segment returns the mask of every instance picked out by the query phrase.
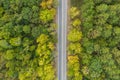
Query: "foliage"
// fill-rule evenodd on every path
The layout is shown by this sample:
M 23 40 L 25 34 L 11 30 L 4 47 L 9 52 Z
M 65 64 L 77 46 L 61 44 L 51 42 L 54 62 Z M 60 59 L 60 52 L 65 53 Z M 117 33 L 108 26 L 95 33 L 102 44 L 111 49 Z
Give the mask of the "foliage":
M 68 53 L 73 54 L 77 54 L 81 52 L 82 51 L 81 44 L 79 43 L 70 43 L 69 45 L 69 49 L 67 49 L 71 52 Z
M 17 38 L 11 38 L 9 42 L 12 46 L 20 46 L 21 44 L 21 38 L 19 37 L 15 37 Z
M 119 62 L 120 58 L 120 50 L 119 50 L 115 48 L 112 50 L 112 52 L 113 56 L 118 65 L 120 66 L 120 60 Z
M 73 27 L 77 28 L 78 30 L 80 25 L 81 25 L 81 21 L 79 19 L 75 19 L 75 21 L 74 19 L 72 23 L 71 23 Z
M 82 61 L 80 64 L 84 65 L 80 67 L 82 68 L 81 70 L 85 80 L 118 80 L 120 79 L 119 74 L 120 76 L 119 59 L 119 55 L 120 45 L 119 47 L 120 37 L 119 32 L 120 32 L 119 28 L 120 24 L 119 25 L 120 17 L 118 17 L 119 13 L 120 6 L 120 1 L 116 0 L 117 1 L 107 0 L 83 0 L 81 8 L 80 8 L 82 12 L 81 16 L 82 22 L 81 20 L 82 32 L 82 40 L 81 44 L 82 48 L 82 55 L 78 55 L 81 57 Z
M 72 42 L 75 42 L 81 40 L 82 34 L 82 33 L 75 29 L 73 29 L 73 31 L 72 29 L 68 35 L 68 40 Z
M 41 10 L 40 13 L 40 20 L 44 23 L 48 22 L 54 19 L 55 15 L 55 9 L 49 9 L 51 10 L 48 9 L 44 9 L 46 10 Z
M 94 59 L 92 59 L 90 63 L 91 63 L 89 67 L 89 74 L 88 74 L 90 79 L 94 79 L 92 80 L 99 79 L 101 77 L 102 71 L 102 66 L 100 62 L 100 60 Z
M 54 80 L 56 79 L 55 72 L 56 74 L 56 70 L 54 66 L 55 65 L 54 60 L 54 54 L 56 38 L 55 36 L 56 34 L 55 29 L 56 31 L 56 27 L 55 26 L 53 30 L 52 28 L 54 27 L 50 24 L 55 24 L 53 20 L 54 20 L 56 12 L 56 10 L 54 0 L 0 0 L 0 80 L 46 80 Z M 39 4 L 42 4 L 43 2 L 45 3 L 47 7 L 45 8 Z M 54 34 L 54 35 L 51 34 L 55 33 Z M 42 72 L 42 76 L 41 74 Z
M 96 12 L 99 13 L 107 12 L 108 8 L 108 5 L 104 4 L 100 4 L 99 6 L 96 6 Z
M 0 40 L 0 47 L 8 49 L 6 48 L 9 48 L 9 45 L 7 41 L 5 40 Z
M 79 73 L 79 69 L 80 65 L 78 60 L 79 60 L 78 56 L 68 56 L 68 79 L 73 80 L 79 80 L 77 79 L 82 80 L 82 76 L 80 72 Z
M 50 55 L 52 55 L 50 50 L 48 49 L 54 50 L 52 49 L 51 48 L 50 43 L 48 41 L 49 39 L 47 35 L 43 34 L 41 34 L 40 37 L 37 38 L 37 42 L 39 43 L 36 50 L 37 55 L 39 55 L 38 64 L 39 64 L 38 71 L 38 76 L 41 77 L 42 80 L 44 80 L 48 79 L 48 80 L 56 78 L 55 77 L 55 76 L 54 73 L 55 75 L 55 70 L 51 64 L 51 62 L 50 62 L 53 57 Z M 50 73 L 52 74 L 49 74 Z
M 79 11 L 77 8 L 78 7 L 71 7 L 70 10 L 70 15 L 71 19 L 73 19 L 78 16 L 80 12 Z
M 31 29 L 30 30 L 30 26 L 26 25 L 23 27 L 23 31 L 26 33 L 30 33 Z
M 76 17 L 78 17 L 80 12 L 77 8 L 78 7 L 71 7 L 70 10 L 70 20 L 71 18 L 70 23 L 70 30 L 67 37 L 68 37 L 68 43 L 69 41 L 68 48 L 68 70 L 67 75 L 68 73 L 68 79 L 71 80 L 79 80 L 77 79 L 82 80 L 82 78 L 83 80 L 82 75 L 80 71 L 79 73 L 80 69 L 79 59 L 78 55 L 81 54 L 82 49 L 80 41 L 81 41 L 82 37 L 82 33 L 80 28 L 81 22 L 79 18 Z

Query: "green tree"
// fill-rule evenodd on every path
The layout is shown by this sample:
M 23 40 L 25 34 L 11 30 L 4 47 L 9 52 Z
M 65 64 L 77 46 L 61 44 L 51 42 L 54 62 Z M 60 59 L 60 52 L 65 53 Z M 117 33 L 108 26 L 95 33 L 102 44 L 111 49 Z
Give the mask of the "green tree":
M 13 46 L 20 46 L 21 44 L 21 38 L 19 37 L 15 37 L 17 38 L 11 38 L 9 41 L 9 43 Z
M 114 48 L 112 51 L 112 53 L 114 57 L 114 58 L 116 61 L 119 67 L 120 65 L 120 51 L 118 49 Z
M 100 5 L 96 7 L 96 12 L 101 13 L 107 12 L 108 10 L 108 5 L 106 4 L 100 4 Z
M 21 15 L 23 18 L 24 19 L 28 21 L 30 20 L 32 15 L 31 10 L 29 7 L 23 7 L 22 10 Z
M 116 27 L 112 28 L 114 29 L 114 34 L 118 36 L 120 35 L 120 27 Z
M 35 38 L 36 38 L 40 35 L 41 31 L 41 28 L 39 27 L 33 27 L 31 31 L 31 35 Z
M 103 27 L 103 34 L 105 35 L 101 35 L 105 38 L 107 38 L 111 36 L 112 34 L 112 26 L 110 25 L 106 25 L 104 29 Z
M 26 33 L 30 33 L 31 29 L 30 26 L 26 25 L 24 26 L 23 27 L 23 31 Z
M 107 13 L 100 13 L 102 14 L 97 14 L 95 17 L 96 21 L 95 19 L 95 24 L 100 26 L 104 25 L 107 21 L 108 17 L 109 19 L 109 14 Z
M 6 60 L 10 60 L 14 58 L 14 50 L 7 50 L 7 51 L 4 57 L 5 57 Z
M 5 40 L 0 40 L 0 47 L 1 47 L 6 49 L 10 47 L 8 42 Z

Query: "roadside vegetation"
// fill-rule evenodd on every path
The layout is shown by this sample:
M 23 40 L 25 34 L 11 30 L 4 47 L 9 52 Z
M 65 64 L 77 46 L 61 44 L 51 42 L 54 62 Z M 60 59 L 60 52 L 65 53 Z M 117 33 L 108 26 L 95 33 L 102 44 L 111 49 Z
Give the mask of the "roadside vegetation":
M 68 80 L 79 80 L 77 79 L 82 80 L 82 76 L 80 70 L 80 66 L 82 66 L 78 63 L 81 63 L 81 59 L 80 61 L 79 58 L 81 54 L 82 49 L 81 44 L 80 42 L 82 38 L 81 25 L 81 21 L 79 15 L 80 17 L 80 11 L 76 8 L 78 7 L 73 7 L 73 5 L 70 9 L 70 13 L 69 17 L 70 15 L 70 20 L 69 24 L 70 26 L 68 36 L 68 68 L 67 72 L 68 70 L 68 74 L 67 77 L 68 75 Z
M 80 15 L 72 19 L 71 17 L 70 24 L 71 24 L 70 29 L 68 36 L 68 78 L 70 80 L 120 80 L 120 0 L 80 0 L 76 2 L 73 0 L 71 0 L 72 2 L 74 1 L 74 4 L 71 3 L 71 6 L 70 11 L 74 7 L 76 7 L 80 13 L 78 14 L 78 12 L 74 11 L 74 13 Z M 77 26 L 74 27 L 74 19 L 77 21 L 78 20 L 79 20 L 81 24 L 79 25 L 77 30 L 75 32 L 74 30 Z M 71 11 L 70 13 L 71 15 L 73 14 Z M 78 7 L 78 4 L 82 4 L 80 5 Z M 82 33 L 82 37 L 81 35 L 80 33 Z M 77 6 L 74 5 L 76 4 Z M 72 25 L 71 23 L 72 21 Z M 81 77 L 82 75 L 82 79 Z
M 53 0 L 0 0 L 0 80 L 55 80 L 56 78 L 56 74 L 55 61 L 54 56 L 57 54 L 55 54 L 56 34 L 56 25 L 54 21 L 56 13 L 56 8 L 55 1 Z

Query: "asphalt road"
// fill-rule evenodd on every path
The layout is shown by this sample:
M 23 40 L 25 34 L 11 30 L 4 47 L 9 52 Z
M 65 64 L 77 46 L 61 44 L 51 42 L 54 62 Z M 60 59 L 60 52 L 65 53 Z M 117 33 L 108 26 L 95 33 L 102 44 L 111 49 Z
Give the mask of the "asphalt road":
M 66 41 L 67 27 L 67 0 L 58 0 L 59 5 L 58 6 L 58 15 L 57 19 L 58 25 L 58 80 L 67 80 L 67 72 L 66 74 L 67 68 L 66 69 L 67 60 L 66 56 L 67 58 L 66 53 Z

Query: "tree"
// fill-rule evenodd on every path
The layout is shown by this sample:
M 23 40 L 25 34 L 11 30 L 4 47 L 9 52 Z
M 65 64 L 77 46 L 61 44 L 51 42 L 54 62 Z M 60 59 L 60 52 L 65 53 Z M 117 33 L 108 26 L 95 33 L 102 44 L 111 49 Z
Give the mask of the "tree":
M 73 19 L 78 16 L 80 12 L 79 11 L 76 7 L 71 7 L 70 11 L 70 15 L 71 19 Z
M 24 19 L 28 21 L 30 20 L 32 15 L 31 10 L 29 7 L 23 7 L 22 10 L 21 15 L 23 18 Z
M 108 5 L 106 4 L 100 4 L 100 5 L 96 7 L 96 12 L 101 13 L 107 12 L 108 10 Z
M 43 80 L 52 80 L 50 79 L 54 80 L 55 76 L 54 73 L 55 75 L 54 70 L 54 69 L 52 65 L 50 64 L 47 65 L 43 66 L 45 67 L 41 66 L 37 68 L 37 73 L 39 77 Z M 52 74 L 49 74 L 50 73 Z
M 30 33 L 31 29 L 30 26 L 26 25 L 24 26 L 23 27 L 23 31 L 26 33 Z
M 8 42 L 5 40 L 0 40 L 0 47 L 1 47 L 6 49 L 10 47 Z
M 51 54 L 54 49 L 54 44 L 52 42 L 48 42 L 50 38 L 49 37 L 48 35 L 42 34 L 37 38 L 36 43 L 37 41 L 38 45 L 36 50 L 36 54 L 37 53 L 39 57 L 38 61 L 38 65 L 41 67 L 38 67 L 38 72 L 37 73 L 39 77 L 43 80 L 48 80 L 52 79 L 53 80 L 55 77 L 55 70 L 52 65 L 51 62 L 52 58 L 51 55 L 53 54 Z M 49 74 L 50 73 L 52 74 Z
M 93 41 L 88 39 L 89 38 L 83 38 L 83 40 L 82 45 L 86 53 L 90 54 L 94 51 L 93 44 L 94 46 L 94 42 Z
M 94 0 L 94 2 L 97 4 L 99 4 L 103 1 L 101 0 Z
M 82 63 L 80 64 L 87 66 L 88 66 L 92 57 L 92 55 L 90 54 L 84 53 L 83 52 L 81 56 L 82 58 Z M 84 70 L 84 66 L 82 66 L 83 71 Z M 87 74 L 87 73 L 86 72 L 86 74 Z
M 68 46 L 68 50 L 70 51 L 69 54 L 73 54 L 74 55 L 80 53 L 82 50 L 81 44 L 79 43 L 70 43 Z
M 39 14 L 39 7 L 34 5 L 33 7 L 32 5 L 32 19 L 30 19 L 31 24 L 32 23 L 36 23 L 34 24 L 40 23 Z
M 78 19 L 76 19 L 71 22 L 72 26 L 78 29 L 79 29 L 80 24 L 81 26 L 81 21 Z
M 37 38 L 37 42 L 41 44 L 45 44 L 48 40 L 48 35 L 42 34 Z
M 97 28 L 93 30 L 90 30 L 87 35 L 89 37 L 87 38 L 94 39 L 100 37 L 102 33 L 101 34 L 102 30 L 101 28 Z
M 35 38 L 36 38 L 40 35 L 41 31 L 42 31 L 40 27 L 33 27 L 31 33 L 31 35 Z
M 51 8 L 53 9 L 48 10 L 50 9 L 44 9 L 40 11 L 40 20 L 44 23 L 46 23 L 54 19 L 56 11 L 55 13 L 55 9 Z
M 89 0 L 86 0 L 82 2 L 84 3 L 81 7 L 81 14 L 82 12 L 81 16 L 82 20 L 84 23 L 82 23 L 83 27 L 83 29 L 82 29 L 84 33 L 88 32 L 89 29 L 93 28 L 94 25 L 93 24 L 95 12 L 94 7 L 95 4 L 93 0 L 87 1 Z M 89 3 L 88 4 L 88 2 L 89 2 Z
M 90 76 L 87 76 L 91 79 L 96 80 L 101 77 L 102 71 L 102 67 L 101 63 L 99 59 L 92 59 L 90 63 L 91 63 L 89 67 L 89 71 L 90 70 L 88 75 Z
M 109 8 L 109 13 L 110 17 L 109 15 L 109 21 L 108 19 L 109 24 L 115 25 L 119 25 L 118 21 L 119 23 L 119 17 L 116 16 L 118 16 L 117 11 L 118 6 L 116 5 L 111 5 Z
M 112 53 L 116 62 L 117 62 L 118 66 L 120 66 L 120 51 L 118 49 L 114 48 L 112 51 Z
M 107 13 L 100 13 L 102 14 L 97 14 L 95 17 L 95 24 L 100 26 L 104 25 L 107 21 L 108 17 L 109 19 L 109 14 Z
M 41 5 L 43 9 L 47 8 L 51 8 L 53 4 L 53 1 L 55 0 L 49 0 L 45 1 L 42 1 L 40 5 Z
M 106 25 L 104 29 L 103 27 L 103 34 L 105 35 L 101 35 L 105 38 L 107 38 L 111 36 L 112 34 L 112 26 L 110 25 Z
M 72 42 L 80 41 L 82 36 L 82 32 L 78 31 L 77 29 L 74 29 L 70 31 L 68 35 L 68 40 Z
M 18 26 L 14 26 L 14 29 L 15 33 L 19 35 L 21 32 L 22 34 L 23 28 L 23 26 L 17 25 Z
M 76 56 L 68 56 L 68 79 L 73 80 L 78 80 L 76 79 L 82 80 L 82 74 L 78 71 L 80 70 L 79 66 L 80 68 L 79 60 L 78 56 L 74 55 Z
M 114 29 L 114 34 L 118 36 L 120 35 L 120 27 L 116 27 L 112 28 Z
M 15 37 L 17 38 L 11 38 L 9 41 L 9 43 L 13 46 L 20 46 L 21 44 L 21 38 L 19 37 Z
M 7 51 L 4 57 L 5 57 L 6 60 L 12 60 L 14 57 L 14 50 L 7 50 Z
M 50 50 L 54 50 L 55 48 L 54 43 L 50 42 L 49 41 L 48 46 Z

